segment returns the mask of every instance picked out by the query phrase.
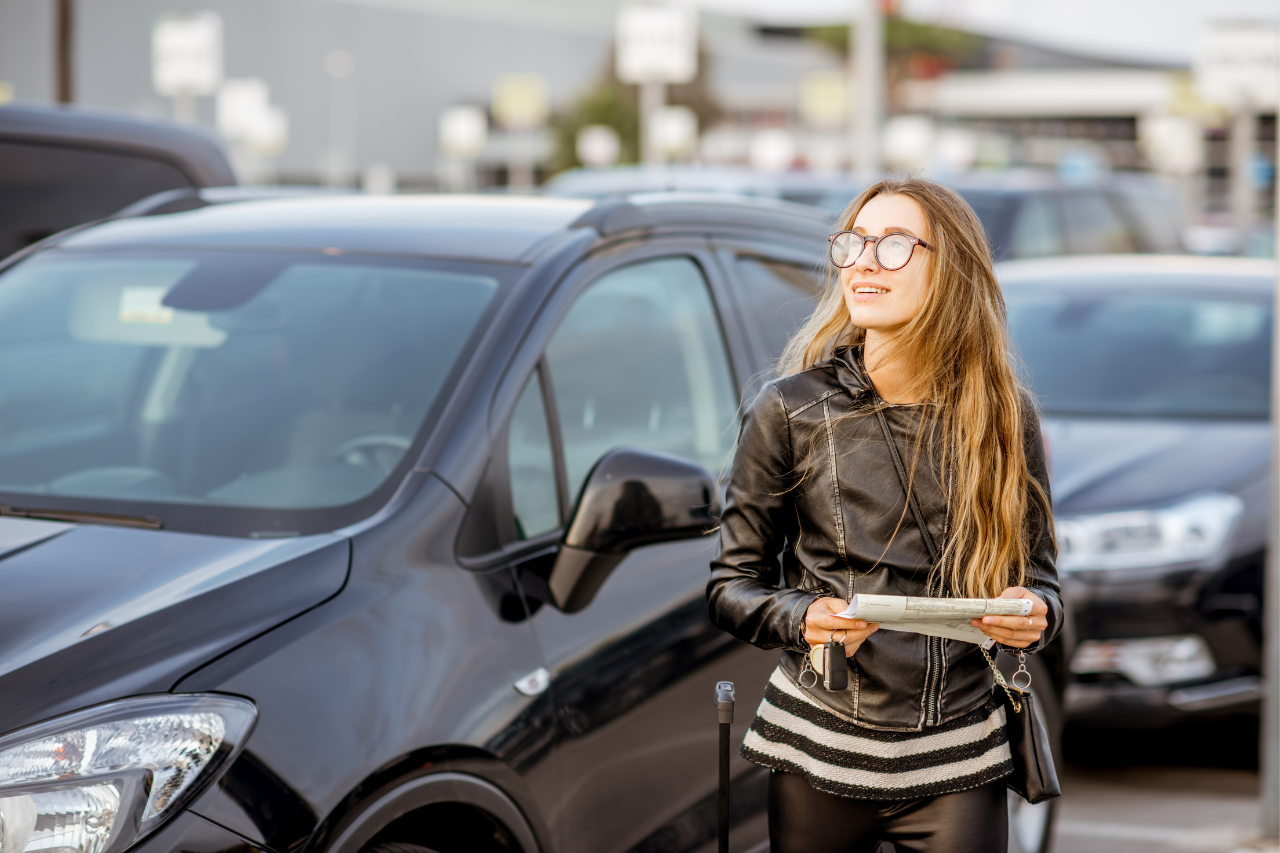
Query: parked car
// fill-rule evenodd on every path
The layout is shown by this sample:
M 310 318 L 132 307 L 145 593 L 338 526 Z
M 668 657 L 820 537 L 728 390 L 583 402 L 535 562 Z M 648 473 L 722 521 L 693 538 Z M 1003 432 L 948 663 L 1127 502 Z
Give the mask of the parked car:
M 555 196 L 598 199 L 623 197 L 631 194 L 653 192 L 684 192 L 722 194 L 775 199 L 816 207 L 834 215 L 844 208 L 862 189 L 872 183 L 873 179 L 841 173 L 836 174 L 796 171 L 766 172 L 740 166 L 694 166 L 675 164 L 657 168 L 633 165 L 626 165 L 607 168 L 578 168 L 561 172 L 543 185 L 542 192 Z
M 1013 262 L 1000 267 L 1012 336 L 1043 408 L 1064 587 L 1076 633 L 1066 707 L 1073 720 L 1110 726 L 1154 726 L 1202 715 L 1256 711 L 1260 692 L 1263 569 L 1270 475 L 1270 383 L 1275 265 L 1270 261 L 1132 256 Z
M 968 200 L 983 223 L 996 256 L 999 260 L 1074 254 L 1125 253 L 1168 253 L 1181 251 L 1182 220 L 1179 200 L 1163 183 L 1144 175 L 1110 175 L 1106 184 L 1082 186 L 1062 182 L 1054 174 L 1040 171 L 1015 170 L 995 173 L 974 173 L 943 180 Z M 639 191 L 700 191 L 773 198 L 815 206 L 836 217 L 873 179 L 802 172 L 763 173 L 741 168 L 708 168 L 677 166 L 660 169 L 629 167 L 569 170 L 553 178 L 543 189 L 549 194 L 573 197 L 603 198 Z
M 1125 253 L 1180 253 L 1183 225 L 1180 200 L 1163 184 L 1149 176 L 1112 174 L 1105 184 L 1082 186 L 1062 182 L 1051 174 L 1029 172 L 988 175 L 975 174 L 949 182 L 973 208 L 982 220 L 997 259 L 1004 260 L 1064 255 L 1087 255 Z
M 67 228 L 106 217 L 141 199 L 166 190 L 231 185 L 237 182 L 224 150 L 211 134 L 165 121 L 145 119 L 121 113 L 73 107 L 12 103 L 0 107 L 0 258 Z
M 741 739 L 776 658 L 712 627 L 704 598 L 721 470 L 732 447 L 740 399 L 811 306 L 828 228 L 823 213 L 770 201 L 657 195 L 614 202 L 512 197 L 324 198 L 241 202 L 108 222 L 55 238 L 0 270 L 0 809 L 7 853 L 58 847 L 76 853 L 199 851 L 377 853 L 692 851 L 714 838 L 717 775 L 714 683 L 736 681 L 740 703 L 734 734 Z M 747 844 L 765 840 L 765 771 L 734 758 L 736 838 Z M 1054 805 L 1014 807 L 1016 851 L 1046 849 Z M 1051 651 L 1031 661 L 1039 703 L 1052 723 L 1059 718 Z

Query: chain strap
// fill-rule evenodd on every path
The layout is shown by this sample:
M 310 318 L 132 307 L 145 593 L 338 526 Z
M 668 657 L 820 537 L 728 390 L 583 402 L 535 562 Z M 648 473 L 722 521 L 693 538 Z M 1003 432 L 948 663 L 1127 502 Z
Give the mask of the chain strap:
M 1026 688 L 1011 687 L 1006 681 L 1003 675 L 985 648 L 980 647 L 981 652 L 995 674 L 995 680 L 1006 693 L 1015 713 L 1020 713 L 1022 709 L 1022 704 L 1020 700 L 1014 697 L 1013 691 L 1017 691 L 1020 696 Z M 1028 688 L 1030 684 L 1030 675 L 1025 668 L 1025 653 L 1021 653 L 1019 657 L 1020 661 L 1019 673 L 1026 673 L 1028 677 Z M 1017 681 L 1017 673 L 1013 680 Z

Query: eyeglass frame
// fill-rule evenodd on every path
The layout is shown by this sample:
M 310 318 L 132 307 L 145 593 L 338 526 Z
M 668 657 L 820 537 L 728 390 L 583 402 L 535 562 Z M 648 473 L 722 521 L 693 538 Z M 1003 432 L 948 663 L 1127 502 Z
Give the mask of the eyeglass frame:
M 868 242 L 872 244 L 872 254 L 878 266 L 885 271 L 896 271 L 905 268 L 914 256 L 914 249 L 917 245 L 927 250 L 935 250 L 932 246 L 920 239 L 904 232 L 895 231 L 876 237 L 861 234 L 851 230 L 844 230 L 828 236 L 829 248 L 828 255 L 832 264 L 840 269 L 845 269 L 853 266 L 861 256 Z M 899 236 L 905 238 L 913 244 L 911 254 L 901 266 L 893 268 L 885 267 L 878 255 L 880 241 L 893 236 Z M 835 262 L 832 252 L 834 248 L 834 240 L 844 234 L 851 234 L 863 239 L 863 245 L 846 266 L 842 266 Z

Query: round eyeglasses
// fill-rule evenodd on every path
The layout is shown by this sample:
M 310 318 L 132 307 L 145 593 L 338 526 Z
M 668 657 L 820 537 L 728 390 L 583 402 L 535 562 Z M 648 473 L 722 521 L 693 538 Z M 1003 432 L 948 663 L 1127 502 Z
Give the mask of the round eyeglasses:
M 834 235 L 829 236 L 831 261 L 836 267 L 845 268 L 852 266 L 861 255 L 866 243 L 872 243 L 874 256 L 879 266 L 885 271 L 896 271 L 906 266 L 911 259 L 916 245 L 926 249 L 932 248 L 924 241 L 904 233 L 892 232 L 879 237 L 871 237 L 851 231 L 842 231 Z

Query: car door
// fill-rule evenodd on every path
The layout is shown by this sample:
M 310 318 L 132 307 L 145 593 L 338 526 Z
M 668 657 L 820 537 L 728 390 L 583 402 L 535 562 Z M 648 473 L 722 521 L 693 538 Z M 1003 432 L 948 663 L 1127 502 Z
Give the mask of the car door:
M 591 603 L 578 613 L 565 613 L 546 603 L 531 601 L 532 622 L 550 673 L 558 725 L 554 753 L 560 784 L 547 818 L 563 853 L 606 853 L 657 844 L 662 850 L 690 850 L 714 838 L 714 800 L 717 777 L 714 684 L 721 679 L 763 683 L 768 671 L 759 652 L 716 629 L 707 618 L 704 591 L 717 540 L 711 537 L 638 547 L 617 566 Z M 610 449 L 625 447 L 670 453 L 720 472 L 735 441 L 739 397 L 719 313 L 706 272 L 712 260 L 701 241 L 673 242 L 625 250 L 588 267 L 565 284 L 574 291 L 543 351 L 540 371 L 564 494 L 576 496 L 593 464 Z M 514 443 L 511 447 L 513 478 L 520 469 Z M 513 484 L 512 495 L 519 516 L 520 488 Z M 745 708 L 737 734 L 751 721 Z M 552 522 L 544 512 L 537 527 Z M 735 773 L 748 768 L 736 758 Z M 552 500 L 545 486 L 540 501 Z

